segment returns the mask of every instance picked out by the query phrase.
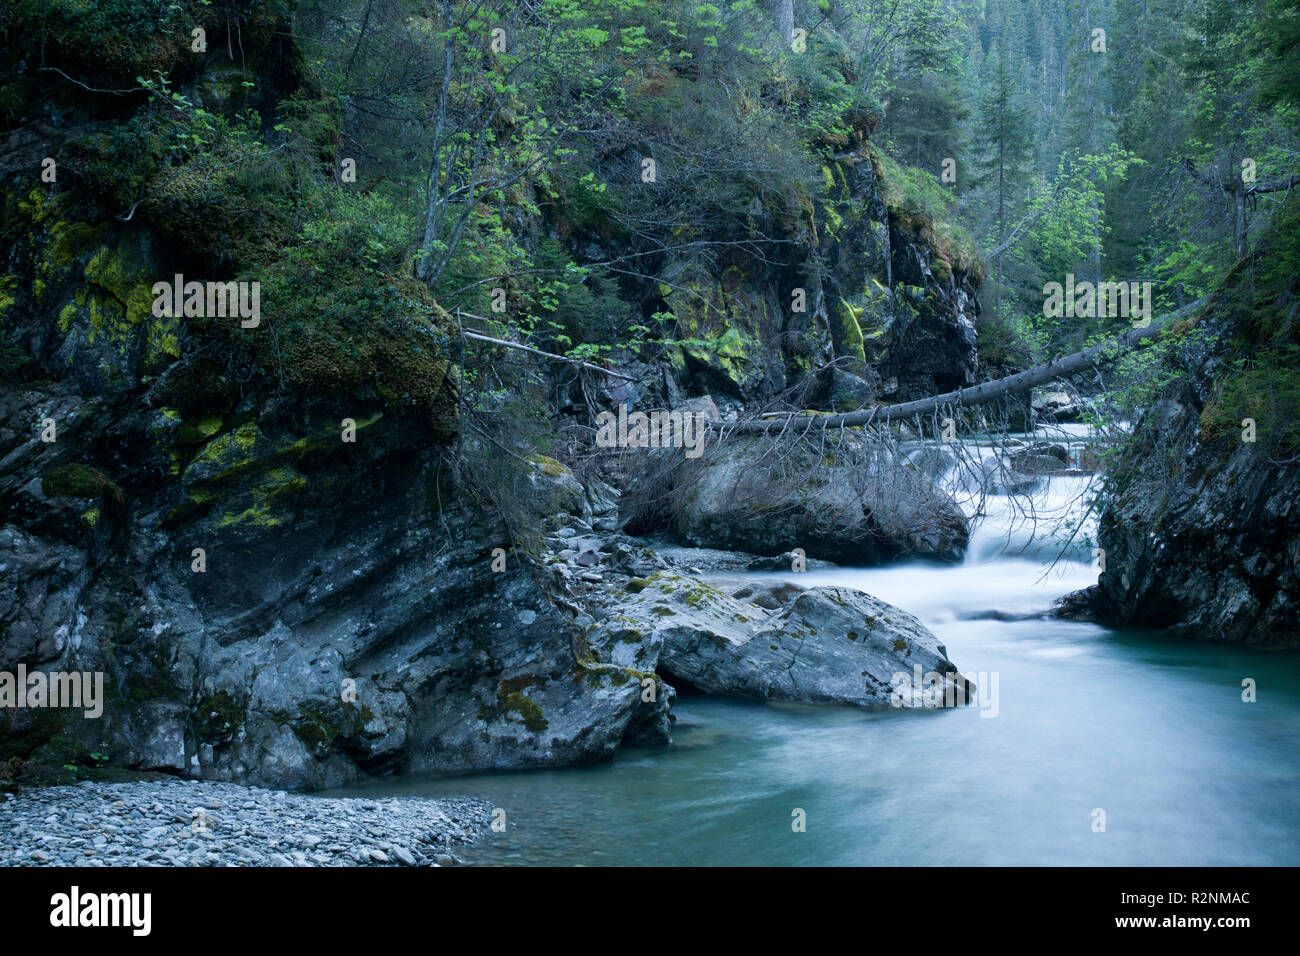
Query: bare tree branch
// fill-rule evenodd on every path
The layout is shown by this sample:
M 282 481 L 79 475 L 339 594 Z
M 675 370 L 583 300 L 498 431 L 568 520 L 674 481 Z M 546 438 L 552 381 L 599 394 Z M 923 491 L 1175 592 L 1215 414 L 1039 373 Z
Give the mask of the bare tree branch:
M 804 431 L 864 426 L 874 422 L 886 423 L 933 411 L 944 405 L 967 406 L 984 404 L 1010 394 L 1022 393 L 1059 377 L 1077 372 L 1109 359 L 1115 353 L 1132 347 L 1142 341 L 1156 336 L 1178 319 L 1200 308 L 1207 300 L 1202 298 L 1145 327 L 1132 329 L 1116 338 L 1003 378 L 938 395 L 890 406 L 877 406 L 839 415 L 788 414 L 766 420 L 734 422 L 709 422 L 711 426 L 725 433 L 764 433 L 794 425 L 802 425 Z

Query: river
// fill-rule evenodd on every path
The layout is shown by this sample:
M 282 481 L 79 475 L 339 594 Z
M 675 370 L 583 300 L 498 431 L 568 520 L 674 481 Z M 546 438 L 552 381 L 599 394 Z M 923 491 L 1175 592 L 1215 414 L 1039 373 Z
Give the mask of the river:
M 1300 865 L 1300 654 L 1265 652 L 1041 617 L 1057 596 L 1096 581 L 1095 559 L 1086 537 L 1076 537 L 1060 561 L 1053 562 L 1081 517 L 1085 477 L 1054 477 L 1034 498 L 1040 520 L 1029 522 L 1003 498 L 985 499 L 964 564 L 905 563 L 884 568 L 811 571 L 792 576 L 802 585 L 841 584 L 864 590 L 915 614 L 940 637 L 960 671 L 982 679 L 979 706 L 924 712 L 865 712 L 849 708 L 742 702 L 696 696 L 679 698 L 673 746 L 658 750 L 623 750 L 612 762 L 593 767 L 434 779 L 391 778 L 334 794 L 480 795 L 506 811 L 507 832 L 487 834 L 463 855 L 470 864 L 839 865 Z M 1257 701 L 1242 701 L 1245 679 L 1255 681 Z

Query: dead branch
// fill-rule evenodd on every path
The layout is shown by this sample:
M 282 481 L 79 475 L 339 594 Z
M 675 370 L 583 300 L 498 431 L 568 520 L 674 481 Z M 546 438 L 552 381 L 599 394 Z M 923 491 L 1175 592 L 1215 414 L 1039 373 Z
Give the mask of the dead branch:
M 1022 393 L 1060 377 L 1075 373 L 1110 359 L 1115 355 L 1159 334 L 1177 320 L 1199 309 L 1207 301 L 1202 298 L 1145 327 L 1132 329 L 1113 339 L 1012 375 L 966 388 L 895 405 L 878 405 L 839 415 L 811 415 L 804 413 L 792 413 L 764 420 L 733 422 L 708 422 L 710 426 L 725 434 L 767 433 L 775 429 L 802 425 L 804 431 L 864 426 L 873 422 L 883 424 L 930 412 L 944 405 L 969 406 L 984 404 L 1005 396 Z
M 544 351 L 524 344 L 501 339 L 462 329 L 461 334 L 466 337 L 500 346 L 524 351 L 554 360 L 580 366 L 613 377 L 629 381 L 638 381 L 635 377 L 610 370 L 582 360 Z M 492 321 L 480 316 L 457 310 L 457 315 L 481 321 Z

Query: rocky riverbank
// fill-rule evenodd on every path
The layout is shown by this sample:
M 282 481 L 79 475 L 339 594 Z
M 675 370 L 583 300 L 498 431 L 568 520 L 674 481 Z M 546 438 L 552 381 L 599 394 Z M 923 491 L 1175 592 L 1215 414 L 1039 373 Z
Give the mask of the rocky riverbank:
M 1143 413 L 1129 442 L 1112 464 L 1113 477 L 1098 526 L 1098 541 L 1107 561 L 1097 584 L 1062 599 L 1058 614 L 1115 626 L 1158 627 L 1191 638 L 1275 648 L 1300 649 L 1300 630 L 1295 626 L 1300 597 L 1300 437 L 1292 410 L 1300 403 L 1300 376 L 1296 375 L 1295 346 L 1283 348 L 1283 312 L 1275 304 L 1291 298 L 1300 255 L 1290 238 L 1297 229 L 1295 221 L 1265 238 L 1189 323 L 1165 360 L 1168 385 Z M 1293 322 L 1293 306 L 1284 321 Z
M 27 790 L 0 798 L 0 866 L 44 865 L 95 866 L 440 866 L 458 863 L 454 850 L 470 843 L 487 826 L 492 807 L 476 799 L 339 799 L 301 796 L 279 791 L 200 781 L 141 781 L 125 783 L 82 782 L 76 785 Z

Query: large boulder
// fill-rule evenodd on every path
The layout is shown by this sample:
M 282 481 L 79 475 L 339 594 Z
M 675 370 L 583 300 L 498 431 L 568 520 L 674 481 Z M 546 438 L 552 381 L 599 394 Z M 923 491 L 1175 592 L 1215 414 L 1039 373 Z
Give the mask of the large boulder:
M 886 447 L 848 441 L 832 449 L 805 442 L 784 447 L 765 440 L 732 441 L 714 449 L 682 480 L 673 532 L 685 545 L 770 555 L 802 548 L 807 556 L 848 564 L 875 564 L 904 555 L 956 559 L 968 541 L 968 526 L 960 507 L 923 472 Z
M 1170 628 L 1177 633 L 1210 640 L 1291 648 L 1300 646 L 1296 618 L 1300 600 L 1300 470 L 1294 462 L 1281 462 L 1234 437 L 1205 442 L 1200 430 L 1201 404 L 1189 389 L 1181 402 L 1167 400 L 1156 404 L 1141 421 L 1134 444 L 1115 466 L 1123 476 L 1099 520 L 1098 537 L 1107 561 L 1097 585 L 1064 598 L 1058 611 L 1064 616 L 1099 620 L 1107 624 Z
M 642 667 L 654 662 L 666 681 L 713 694 L 748 698 L 847 704 L 866 708 L 933 706 L 935 700 L 966 702 L 973 699 L 974 689 L 958 672 L 940 641 L 913 616 L 864 592 L 842 587 L 819 587 L 806 590 L 792 582 L 746 583 L 725 590 L 700 580 L 662 572 L 629 585 L 636 591 L 618 606 L 618 614 L 593 633 L 593 648 L 619 649 L 634 645 Z M 934 686 L 928 695 L 920 695 L 916 674 Z

